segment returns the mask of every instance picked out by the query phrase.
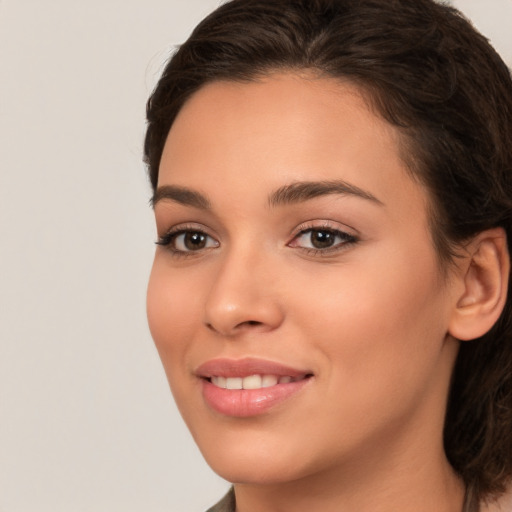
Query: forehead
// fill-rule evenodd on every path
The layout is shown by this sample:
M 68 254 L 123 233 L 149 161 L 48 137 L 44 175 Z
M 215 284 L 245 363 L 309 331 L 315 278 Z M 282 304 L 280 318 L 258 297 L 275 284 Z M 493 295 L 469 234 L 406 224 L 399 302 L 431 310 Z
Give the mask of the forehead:
M 184 105 L 171 128 L 165 145 L 160 167 L 159 184 L 172 184 L 200 188 L 215 182 L 247 184 L 252 181 L 254 187 L 280 187 L 291 181 L 343 179 L 377 196 L 382 195 L 391 198 L 399 191 L 406 191 L 415 185 L 400 155 L 400 139 L 396 129 L 372 111 L 364 94 L 355 85 L 334 79 L 292 74 L 276 74 L 251 82 L 214 82 L 203 87 Z

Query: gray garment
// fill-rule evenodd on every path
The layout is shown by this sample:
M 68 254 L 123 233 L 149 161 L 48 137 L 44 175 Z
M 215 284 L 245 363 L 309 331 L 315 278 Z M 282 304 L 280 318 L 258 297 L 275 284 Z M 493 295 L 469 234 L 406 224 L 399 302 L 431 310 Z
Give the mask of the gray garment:
M 236 506 L 234 490 L 232 487 L 221 501 L 220 501 L 214 506 L 208 509 L 206 512 L 236 512 Z M 491 512 L 512 512 L 512 485 L 505 494 L 498 499 L 498 501 L 494 502 L 490 509 Z M 470 491 L 466 491 L 466 497 L 463 512 L 469 512 L 478 511 L 479 507 L 478 503 L 475 503 Z
M 235 512 L 236 508 L 235 496 L 233 487 L 231 487 L 227 494 L 223 498 L 222 500 L 212 507 L 205 512 Z

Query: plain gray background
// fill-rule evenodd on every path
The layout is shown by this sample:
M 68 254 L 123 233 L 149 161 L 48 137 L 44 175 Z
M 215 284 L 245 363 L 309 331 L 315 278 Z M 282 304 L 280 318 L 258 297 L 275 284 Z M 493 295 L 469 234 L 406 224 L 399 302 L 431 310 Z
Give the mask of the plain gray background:
M 223 494 L 228 484 L 213 474 L 204 463 L 176 411 L 146 325 L 145 312 L 145 289 L 153 252 L 154 230 L 148 201 L 150 192 L 141 158 L 145 102 L 172 47 L 182 41 L 201 18 L 220 2 L 215 0 L 0 0 L 0 512 L 184 512 L 203 511 Z M 512 60 L 512 0 L 460 0 L 454 3 L 468 14 L 511 64 Z

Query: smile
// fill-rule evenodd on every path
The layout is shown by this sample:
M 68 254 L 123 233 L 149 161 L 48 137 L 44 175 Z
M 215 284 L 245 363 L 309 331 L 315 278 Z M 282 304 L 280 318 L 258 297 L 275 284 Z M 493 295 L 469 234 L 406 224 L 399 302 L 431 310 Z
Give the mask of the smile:
M 281 407 L 291 399 L 302 392 L 314 378 L 313 373 L 304 369 L 295 368 L 275 362 L 259 359 L 246 358 L 238 360 L 228 359 L 214 359 L 200 365 L 195 372 L 196 376 L 200 379 L 203 399 L 208 408 L 224 416 L 244 418 L 270 413 L 277 405 Z
M 210 382 L 219 388 L 231 390 L 252 390 L 272 387 L 281 384 L 286 384 L 304 379 L 305 375 L 299 377 L 272 375 L 260 375 L 257 374 L 244 377 L 233 377 L 213 376 L 210 378 Z

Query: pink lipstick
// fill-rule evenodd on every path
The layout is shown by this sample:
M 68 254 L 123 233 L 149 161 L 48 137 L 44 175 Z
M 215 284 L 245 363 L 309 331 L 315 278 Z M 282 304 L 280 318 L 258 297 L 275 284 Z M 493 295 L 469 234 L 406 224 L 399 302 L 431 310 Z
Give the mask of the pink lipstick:
M 274 362 L 250 358 L 240 360 L 226 359 L 217 359 L 206 362 L 198 367 L 196 374 L 202 381 L 202 387 L 203 397 L 208 405 L 217 412 L 228 416 L 239 417 L 249 417 L 264 413 L 299 392 L 309 381 L 312 376 L 311 372 L 293 368 Z

